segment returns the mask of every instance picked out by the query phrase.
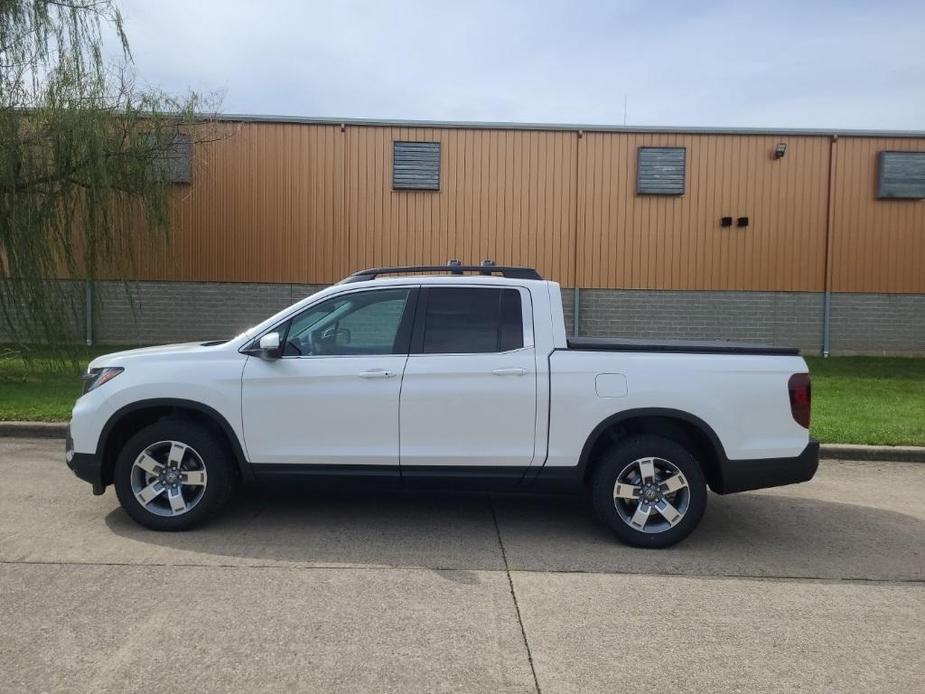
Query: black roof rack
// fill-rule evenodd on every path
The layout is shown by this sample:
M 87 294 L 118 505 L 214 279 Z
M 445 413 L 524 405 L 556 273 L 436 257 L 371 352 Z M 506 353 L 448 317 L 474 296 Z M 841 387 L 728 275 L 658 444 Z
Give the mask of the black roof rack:
M 542 276 L 534 269 L 529 267 L 501 266 L 496 265 L 494 261 L 486 260 L 479 265 L 463 265 L 459 260 L 451 260 L 445 265 L 426 265 L 370 268 L 358 271 L 341 280 L 341 284 L 372 280 L 381 275 L 391 275 L 430 272 L 448 272 L 454 275 L 461 275 L 466 272 L 475 272 L 487 276 L 498 274 L 506 278 L 533 280 L 543 280 Z

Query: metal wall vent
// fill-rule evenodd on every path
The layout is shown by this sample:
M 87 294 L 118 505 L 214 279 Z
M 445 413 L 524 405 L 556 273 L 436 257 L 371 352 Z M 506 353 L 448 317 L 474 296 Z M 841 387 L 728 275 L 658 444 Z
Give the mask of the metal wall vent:
M 422 190 L 440 190 L 440 142 L 410 142 L 394 141 L 393 146 L 393 189 Z
M 881 151 L 879 155 L 878 168 L 878 182 L 877 197 L 889 199 L 925 199 L 925 152 L 909 152 Z
M 685 175 L 686 149 L 677 147 L 639 147 L 637 161 L 637 194 L 644 195 L 683 195 L 685 188 Z
M 169 143 L 165 141 L 161 145 L 155 140 L 153 135 L 143 136 L 143 141 L 146 145 L 163 147 L 162 154 L 152 160 L 151 164 L 155 176 L 167 183 L 191 183 L 192 177 L 193 144 L 191 135 L 186 133 L 175 133 Z M 165 134 L 160 137 L 167 137 Z

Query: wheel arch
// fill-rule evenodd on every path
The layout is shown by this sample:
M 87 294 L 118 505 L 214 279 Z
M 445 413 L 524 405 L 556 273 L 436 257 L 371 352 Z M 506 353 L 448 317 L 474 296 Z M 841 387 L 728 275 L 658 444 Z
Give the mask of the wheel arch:
M 722 469 L 727 461 L 725 451 L 718 436 L 712 428 L 700 418 L 688 412 L 667 408 L 637 408 L 616 413 L 604 419 L 589 434 L 582 449 L 578 465 L 580 479 L 586 484 L 589 480 L 598 455 L 603 449 L 627 436 L 639 433 L 655 434 L 671 439 L 688 448 L 700 463 L 710 488 L 716 491 L 723 488 Z
M 210 428 L 221 436 L 228 444 L 235 458 L 236 468 L 242 479 L 250 479 L 253 473 L 244 453 L 243 448 L 233 428 L 224 416 L 213 408 L 203 403 L 191 400 L 171 398 L 156 398 L 137 401 L 119 409 L 108 419 L 101 432 L 98 443 L 96 454 L 101 462 L 103 484 L 107 485 L 113 483 L 113 472 L 116 459 L 122 447 L 134 433 L 155 422 L 172 417 L 180 417 L 194 421 Z

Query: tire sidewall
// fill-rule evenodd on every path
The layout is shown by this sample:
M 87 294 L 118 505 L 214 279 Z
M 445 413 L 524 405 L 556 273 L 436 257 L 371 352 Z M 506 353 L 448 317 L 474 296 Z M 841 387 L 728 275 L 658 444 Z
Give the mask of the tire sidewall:
M 676 544 L 689 535 L 699 523 L 705 511 L 707 500 L 706 482 L 700 465 L 690 452 L 674 441 L 653 435 L 638 435 L 615 445 L 604 454 L 595 471 L 592 484 L 592 499 L 596 515 L 604 522 L 621 541 L 634 547 L 647 548 L 663 548 Z M 684 517 L 676 526 L 660 533 L 645 533 L 631 527 L 620 517 L 613 499 L 613 490 L 618 476 L 631 462 L 646 457 L 657 457 L 668 461 L 677 467 L 686 478 L 690 492 L 690 504 Z
M 157 530 L 184 530 L 195 526 L 217 511 L 226 501 L 232 485 L 232 475 L 229 463 L 230 456 L 224 443 L 217 437 L 202 427 L 180 420 L 162 420 L 140 431 L 130 438 L 119 453 L 114 470 L 114 484 L 117 496 L 124 510 L 137 522 L 146 527 Z M 193 509 L 179 516 L 159 516 L 145 509 L 136 498 L 131 486 L 131 473 L 134 462 L 142 451 L 152 444 L 167 440 L 178 441 L 192 447 L 201 458 L 206 470 L 208 481 L 202 497 Z

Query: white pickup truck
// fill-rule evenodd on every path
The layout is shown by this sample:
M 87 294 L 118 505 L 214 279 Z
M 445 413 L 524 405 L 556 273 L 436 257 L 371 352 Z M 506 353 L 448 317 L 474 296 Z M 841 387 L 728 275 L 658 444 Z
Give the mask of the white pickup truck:
M 809 438 L 810 386 L 806 363 L 794 349 L 723 342 L 647 341 L 567 337 L 559 284 L 544 280 L 531 268 L 497 267 L 487 261 L 480 266 L 456 265 L 363 270 L 301 301 L 229 341 L 186 344 L 130 350 L 103 356 L 89 364 L 84 391 L 73 409 L 66 449 L 67 464 L 100 495 L 112 483 L 124 510 L 139 523 L 156 530 L 186 530 L 220 509 L 239 482 L 266 479 L 350 478 L 406 487 L 588 492 L 597 515 L 623 542 L 642 547 L 666 547 L 688 536 L 706 511 L 707 487 L 721 494 L 810 480 L 818 467 L 818 444 Z

